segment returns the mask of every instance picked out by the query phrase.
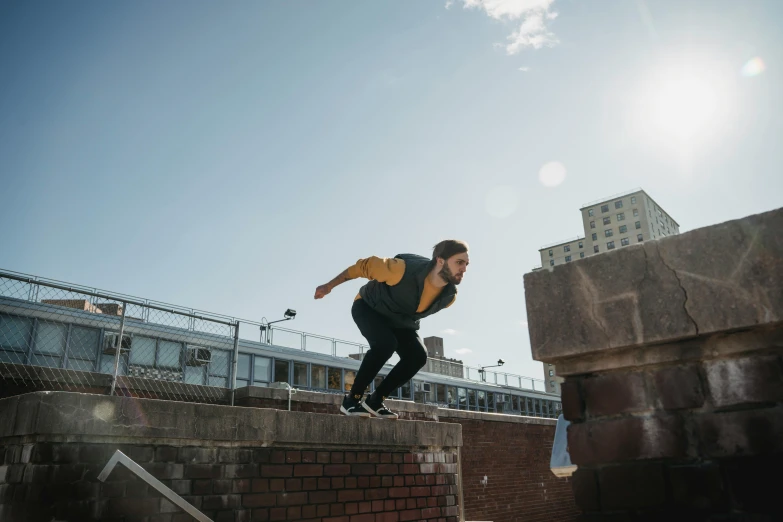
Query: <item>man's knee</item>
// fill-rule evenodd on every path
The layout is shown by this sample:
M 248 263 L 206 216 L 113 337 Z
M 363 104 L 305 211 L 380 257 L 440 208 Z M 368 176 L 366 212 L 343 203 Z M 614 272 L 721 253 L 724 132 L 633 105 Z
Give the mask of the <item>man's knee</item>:
M 428 357 L 426 351 L 423 351 L 416 354 L 413 359 L 412 362 L 418 368 L 423 368 L 426 364 Z

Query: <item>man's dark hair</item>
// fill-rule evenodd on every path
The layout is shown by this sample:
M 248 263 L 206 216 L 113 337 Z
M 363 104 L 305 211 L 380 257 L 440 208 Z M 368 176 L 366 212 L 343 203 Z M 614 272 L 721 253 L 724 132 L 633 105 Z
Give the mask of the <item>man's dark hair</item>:
M 463 241 L 450 239 L 451 240 L 445 240 L 440 242 L 433 247 L 433 254 L 432 261 L 436 261 L 439 258 L 448 259 L 454 255 L 457 254 L 468 252 L 469 248 L 467 243 Z

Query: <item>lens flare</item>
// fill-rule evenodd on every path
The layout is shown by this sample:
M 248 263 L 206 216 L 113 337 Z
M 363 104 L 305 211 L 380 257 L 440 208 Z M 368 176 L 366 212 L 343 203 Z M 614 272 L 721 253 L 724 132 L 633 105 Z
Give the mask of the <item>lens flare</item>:
M 742 76 L 749 77 L 753 77 L 759 75 L 765 71 L 766 67 L 763 61 L 760 57 L 755 57 L 744 64 L 741 70 Z
M 566 174 L 566 168 L 562 163 L 555 161 L 546 163 L 542 166 L 539 172 L 539 182 L 546 187 L 555 187 L 560 185 L 565 180 Z

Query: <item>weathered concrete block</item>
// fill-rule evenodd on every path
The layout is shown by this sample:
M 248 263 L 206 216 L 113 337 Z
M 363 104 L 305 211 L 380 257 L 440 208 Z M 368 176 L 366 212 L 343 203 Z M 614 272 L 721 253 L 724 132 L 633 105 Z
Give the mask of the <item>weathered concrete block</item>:
M 590 418 L 646 410 L 652 407 L 651 401 L 648 397 L 645 374 L 638 372 L 618 372 L 583 379 L 581 384 L 583 388 L 587 414 Z
M 722 407 L 743 404 L 783 401 L 783 370 L 779 356 L 767 356 L 765 357 L 749 357 L 717 360 L 705 362 L 704 366 L 710 393 L 713 402 L 716 407 Z
M 532 351 L 536 360 L 554 362 L 560 358 L 591 354 L 612 349 L 677 341 L 696 336 L 783 322 L 783 245 L 783 208 L 773 211 L 614 251 L 557 267 L 552 271 L 538 271 L 525 275 L 525 290 Z
M 699 375 L 699 368 L 695 365 L 684 365 L 680 366 L 667 367 L 657 370 L 653 374 L 653 382 L 662 407 L 667 410 L 698 408 L 704 404 L 704 396 Z

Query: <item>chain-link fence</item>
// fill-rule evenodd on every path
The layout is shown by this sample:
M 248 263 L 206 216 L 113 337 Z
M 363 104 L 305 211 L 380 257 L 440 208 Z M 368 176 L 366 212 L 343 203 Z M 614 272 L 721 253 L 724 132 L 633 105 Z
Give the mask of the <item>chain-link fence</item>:
M 78 391 L 204 402 L 229 402 L 234 357 L 237 347 L 238 324 L 233 321 L 166 307 L 116 294 L 103 293 L 83 287 L 41 280 L 7 272 L 0 272 L 0 380 L 6 388 Z

